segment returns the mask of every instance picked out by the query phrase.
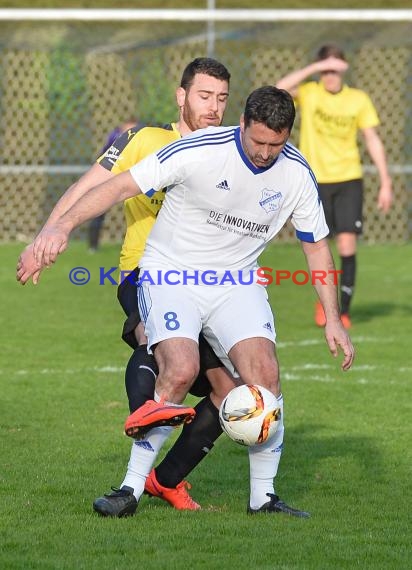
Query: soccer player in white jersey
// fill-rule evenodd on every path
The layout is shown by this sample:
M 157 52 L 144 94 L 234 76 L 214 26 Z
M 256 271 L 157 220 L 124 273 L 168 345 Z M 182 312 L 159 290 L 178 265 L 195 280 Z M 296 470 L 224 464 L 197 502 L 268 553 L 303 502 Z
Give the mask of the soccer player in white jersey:
M 201 330 L 221 359 L 238 373 L 242 381 L 250 384 L 258 382 L 276 395 L 283 410 L 275 343 L 276 333 L 265 287 L 259 279 L 248 285 L 241 285 L 257 267 L 257 258 L 290 217 L 300 239 L 310 272 L 321 271 L 324 278 L 313 281 L 326 315 L 325 337 L 332 355 L 337 356 L 339 348 L 343 350 L 342 370 L 350 369 L 354 356 L 354 347 L 340 320 L 333 261 L 326 237 L 328 232 L 313 173 L 301 154 L 288 141 L 295 115 L 293 100 L 287 92 L 268 85 L 249 94 L 239 127 L 205 129 L 169 145 L 118 176 L 92 190 L 67 212 L 48 233 L 33 244 L 38 263 L 50 264 L 67 246 L 70 232 L 81 223 L 105 211 L 114 204 L 142 192 L 148 195 L 160 188 L 168 186 L 167 196 L 147 243 L 141 263 L 142 281 L 139 290 L 139 303 L 146 327 L 149 349 L 154 350 L 159 369 L 154 400 L 147 402 L 127 419 L 126 426 L 137 437 L 151 428 L 151 416 L 158 423 L 164 409 L 181 404 L 198 371 L 198 337 Z M 250 464 L 250 488 L 249 513 L 285 511 L 285 505 L 275 493 L 273 480 L 277 472 L 284 429 L 282 424 L 275 436 L 265 444 L 248 448 Z M 210 285 L 210 276 L 216 277 L 217 284 Z M 297 516 L 307 517 L 307 513 L 299 510 Z

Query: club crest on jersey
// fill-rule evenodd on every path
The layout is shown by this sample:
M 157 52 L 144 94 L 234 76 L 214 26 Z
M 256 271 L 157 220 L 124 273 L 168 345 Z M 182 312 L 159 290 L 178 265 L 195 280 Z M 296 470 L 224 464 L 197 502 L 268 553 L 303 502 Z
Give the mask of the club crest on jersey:
M 271 190 L 265 188 L 262 191 L 261 199 L 259 200 L 259 204 L 265 211 L 267 213 L 273 212 L 279 209 L 280 205 L 280 201 L 282 197 L 282 193 Z

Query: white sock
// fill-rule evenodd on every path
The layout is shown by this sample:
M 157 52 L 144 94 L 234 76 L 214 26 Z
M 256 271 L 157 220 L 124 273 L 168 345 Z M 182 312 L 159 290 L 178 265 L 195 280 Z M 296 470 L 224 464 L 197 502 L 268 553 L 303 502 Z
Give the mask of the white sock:
M 133 442 L 129 461 L 126 475 L 120 487 L 127 486 L 133 488 L 133 493 L 137 501 L 143 493 L 146 479 L 151 470 L 153 465 L 160 450 L 170 435 L 173 429 L 171 426 L 163 426 L 151 429 L 142 440 L 136 440 Z
M 184 404 L 179 404 L 171 401 L 165 400 L 162 402 L 166 405 L 170 405 L 180 407 L 185 407 Z M 162 400 L 156 391 L 154 393 L 154 401 L 155 401 L 159 403 Z
M 161 399 L 156 390 L 154 392 L 154 401 L 159 402 L 161 401 Z
M 281 408 L 281 419 L 277 430 L 274 436 L 266 443 L 249 447 L 250 481 L 250 508 L 257 509 L 270 500 L 266 493 L 275 494 L 274 487 L 274 479 L 277 473 L 283 446 L 284 429 L 283 418 L 283 398 L 280 394 L 278 401 Z

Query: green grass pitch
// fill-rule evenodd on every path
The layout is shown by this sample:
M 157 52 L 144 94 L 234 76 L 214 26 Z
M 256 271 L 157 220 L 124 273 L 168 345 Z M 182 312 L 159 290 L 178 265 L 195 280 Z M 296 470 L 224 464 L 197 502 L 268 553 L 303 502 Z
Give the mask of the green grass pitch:
M 0 398 L 1 453 L 0 458 L 1 530 L 0 567 L 4 569 L 88 569 L 241 569 L 405 569 L 410 567 L 411 455 L 411 378 L 412 302 L 411 245 L 360 246 L 358 285 L 353 306 L 352 337 L 358 352 L 353 370 L 342 374 L 339 363 L 329 355 L 322 333 L 312 322 L 314 293 L 311 287 L 286 282 L 268 289 L 276 321 L 286 417 L 285 448 L 276 485 L 281 498 L 313 514 L 310 520 L 289 519 L 283 516 L 247 516 L 248 463 L 246 450 L 222 436 L 208 458 L 190 475 L 193 497 L 204 506 L 202 512 L 177 512 L 159 500 L 142 497 L 136 517 L 117 520 L 101 519 L 91 511 L 93 499 L 122 481 L 131 443 L 121 432 L 127 410 L 123 373 L 130 351 L 119 339 L 123 316 L 116 299 L 116 286 L 98 284 L 98 268 L 116 266 L 119 247 L 106 245 L 97 255 L 89 255 L 84 244 L 74 242 L 53 268 L 45 272 L 39 285 L 21 287 L 15 280 L 15 266 L 21 244 L 0 246 L 1 325 Z M 307 269 L 299 245 L 272 245 L 263 257 L 262 264 L 278 269 Z M 87 266 L 93 277 L 88 285 L 73 286 L 67 276 L 73 266 Z

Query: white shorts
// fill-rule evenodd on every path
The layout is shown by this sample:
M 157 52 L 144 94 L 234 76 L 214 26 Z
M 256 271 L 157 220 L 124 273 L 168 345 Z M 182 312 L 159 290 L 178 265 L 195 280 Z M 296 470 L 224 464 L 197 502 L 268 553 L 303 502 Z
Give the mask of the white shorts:
M 153 285 L 144 282 L 138 289 L 139 311 L 145 326 L 149 349 L 160 341 L 177 337 L 189 338 L 197 342 L 201 330 L 217 356 L 233 372 L 233 368 L 227 356 L 231 348 L 237 343 L 248 338 L 263 337 L 275 342 L 276 334 L 273 315 L 268 300 L 266 289 L 259 284 L 226 286 L 176 285 Z

